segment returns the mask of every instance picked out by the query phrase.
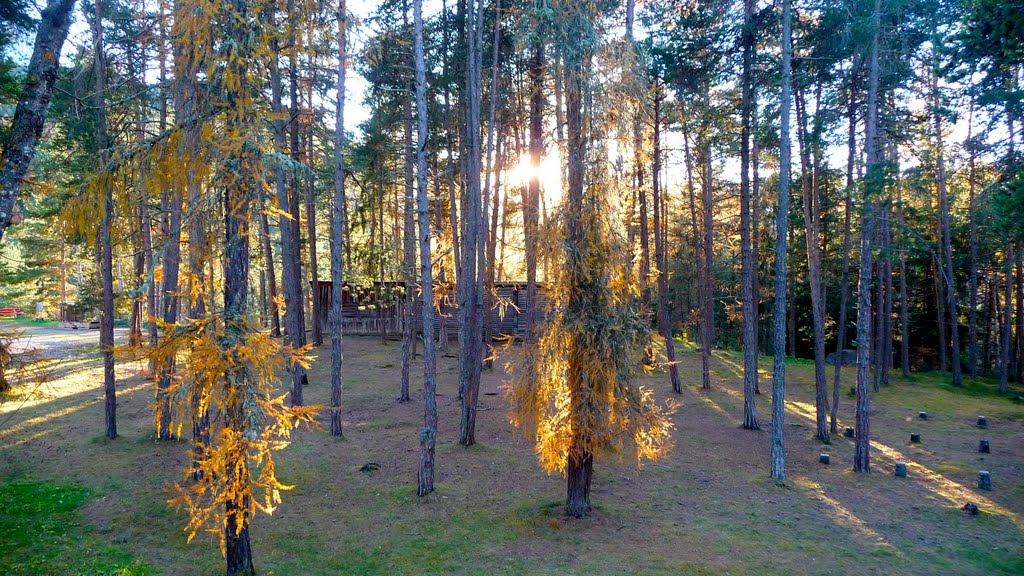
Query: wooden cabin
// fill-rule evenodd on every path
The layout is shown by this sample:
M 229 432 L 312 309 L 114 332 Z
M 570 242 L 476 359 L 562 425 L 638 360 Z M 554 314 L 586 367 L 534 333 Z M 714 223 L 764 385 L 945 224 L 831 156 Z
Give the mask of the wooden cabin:
M 404 299 L 405 283 L 392 281 L 367 284 L 344 283 L 342 290 L 342 329 L 344 334 L 370 334 L 399 335 L 403 332 L 405 306 Z M 523 334 L 526 312 L 531 303 L 527 301 L 526 282 L 499 282 L 494 285 L 496 299 L 491 308 L 490 312 L 494 337 Z M 457 295 L 453 286 L 442 291 L 439 298 L 440 304 L 435 325 L 435 334 L 445 334 L 452 339 L 458 332 Z M 324 319 L 326 332 L 333 286 L 331 281 L 317 281 L 317 295 L 320 317 Z M 544 316 L 547 302 L 542 283 L 538 283 L 536 296 L 537 320 Z M 417 294 L 414 315 L 417 333 L 422 330 L 421 304 Z

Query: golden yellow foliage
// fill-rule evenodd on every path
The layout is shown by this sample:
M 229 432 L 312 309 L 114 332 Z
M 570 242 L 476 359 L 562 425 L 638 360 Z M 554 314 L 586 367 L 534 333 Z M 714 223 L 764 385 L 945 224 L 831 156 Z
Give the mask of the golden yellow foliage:
M 189 481 L 174 484 L 169 488 L 174 495 L 168 502 L 187 511 L 189 519 L 186 529 L 190 541 L 200 529 L 218 534 L 223 549 L 225 529 L 229 524 L 226 510 L 237 516 L 231 525 L 241 527 L 247 523 L 241 521 L 258 511 L 271 514 L 281 502 L 281 492 L 292 488 L 277 480 L 272 453 L 288 446 L 292 430 L 301 425 L 318 426 L 315 418 L 320 406 L 286 406 L 284 395 L 274 396 L 275 383 L 286 364 L 307 364 L 306 348 L 295 350 L 282 346 L 247 321 L 229 331 L 213 315 L 181 324 L 160 324 L 165 336 L 148 354 L 160 365 L 184 355 L 184 361 L 177 364 L 168 393 L 172 400 L 172 422 L 177 431 L 201 414 L 217 414 L 222 417 L 211 419 L 210 442 L 196 446 L 194 464 L 185 471 Z M 157 423 L 160 419 L 161 403 L 156 403 Z
M 602 193 L 592 189 L 580 223 L 584 236 L 574 249 L 561 250 L 560 262 L 552 268 L 556 275 L 549 291 L 550 306 L 546 319 L 538 326 L 536 340 L 527 345 L 521 362 L 506 367 L 515 376 L 506 386 L 506 397 L 512 405 L 512 424 L 534 433 L 538 457 L 545 470 L 564 473 L 571 447 L 595 454 L 621 454 L 632 450 L 638 460 L 660 458 L 671 446 L 670 408 L 656 404 L 651 391 L 632 383 L 632 377 L 645 368 L 642 360 L 651 343 L 651 327 L 637 306 L 636 289 L 623 250 L 618 249 L 611 210 L 603 209 Z

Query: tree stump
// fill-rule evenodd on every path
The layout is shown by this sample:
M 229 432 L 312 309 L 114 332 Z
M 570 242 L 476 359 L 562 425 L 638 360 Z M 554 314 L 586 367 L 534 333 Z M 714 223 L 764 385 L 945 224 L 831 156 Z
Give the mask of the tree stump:
M 976 516 L 979 512 L 979 507 L 973 503 L 967 502 L 961 509 L 966 512 L 971 516 Z
M 902 462 L 897 462 L 895 465 L 895 477 L 907 477 L 907 468 L 906 463 Z
M 990 453 L 990 445 L 987 439 L 980 440 L 978 451 L 981 453 Z
M 989 471 L 981 470 L 983 471 L 979 471 L 979 478 L 978 485 L 979 489 L 988 491 L 992 491 L 991 479 Z
M 921 442 L 921 437 L 919 433 L 911 433 L 911 435 L 910 442 L 916 444 Z
M 983 429 L 987 428 L 987 418 L 984 416 L 978 416 L 977 423 L 978 427 Z
M 853 438 L 855 435 L 855 431 L 853 427 L 846 427 L 844 432 L 844 436 L 848 438 Z
M 830 462 L 830 455 L 825 453 L 821 453 L 819 456 L 819 462 L 822 464 L 826 464 L 827 466 Z
M 856 396 L 856 388 L 855 386 L 851 386 L 850 389 L 850 395 L 855 396 Z
M 919 412 L 919 418 L 923 420 L 927 420 L 928 418 L 928 413 L 923 411 Z

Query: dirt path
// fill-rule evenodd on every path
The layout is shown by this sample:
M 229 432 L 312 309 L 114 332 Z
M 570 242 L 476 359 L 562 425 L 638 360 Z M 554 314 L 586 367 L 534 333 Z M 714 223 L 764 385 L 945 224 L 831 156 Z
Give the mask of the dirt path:
M 45 358 L 68 358 L 90 352 L 91 348 L 98 347 L 99 341 L 99 330 L 77 329 L 67 329 L 49 325 L 28 325 L 9 322 L 0 322 L 0 330 L 12 331 L 21 335 L 13 343 L 11 351 L 15 354 L 22 354 L 28 352 L 33 352 Z M 127 338 L 128 329 L 123 328 L 114 328 L 115 344 L 122 344 Z

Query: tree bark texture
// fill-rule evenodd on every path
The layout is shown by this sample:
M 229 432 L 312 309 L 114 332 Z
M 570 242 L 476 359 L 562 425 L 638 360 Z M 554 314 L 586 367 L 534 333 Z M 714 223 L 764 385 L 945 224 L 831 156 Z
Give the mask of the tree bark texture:
M 10 224 L 18 194 L 35 154 L 36 146 L 42 133 L 53 88 L 59 69 L 59 57 L 70 27 L 75 0 L 50 0 L 41 13 L 32 54 L 26 72 L 26 81 L 0 152 L 0 242 Z

